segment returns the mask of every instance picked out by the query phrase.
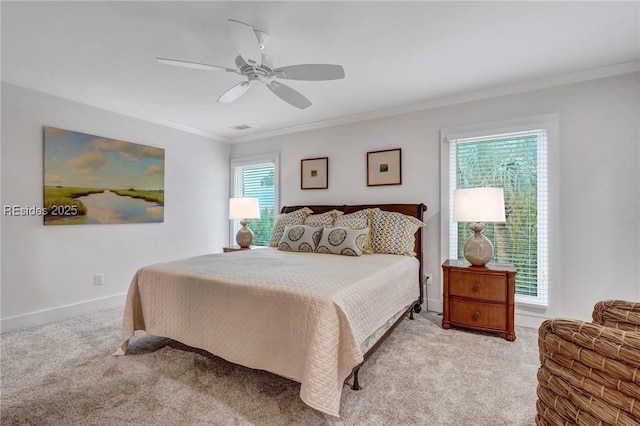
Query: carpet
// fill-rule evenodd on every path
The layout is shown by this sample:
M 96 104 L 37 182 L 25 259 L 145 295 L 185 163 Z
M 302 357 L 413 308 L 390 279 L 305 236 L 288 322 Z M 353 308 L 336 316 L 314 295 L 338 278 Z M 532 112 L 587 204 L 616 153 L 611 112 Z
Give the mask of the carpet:
M 516 328 L 517 341 L 510 343 L 498 336 L 453 329 L 444 331 L 440 326 L 441 316 L 422 311 L 414 321 L 404 320 L 360 370 L 361 391 L 353 391 L 345 384 L 339 419 L 325 415 L 305 405 L 299 398 L 299 384 L 266 372 L 243 367 L 169 339 L 138 333 L 131 343 L 128 354 L 123 357 L 111 356 L 119 344 L 122 309 L 109 309 L 87 315 L 1 335 L 1 369 L 0 424 L 5 425 L 316 425 L 534 425 L 538 360 L 537 329 Z

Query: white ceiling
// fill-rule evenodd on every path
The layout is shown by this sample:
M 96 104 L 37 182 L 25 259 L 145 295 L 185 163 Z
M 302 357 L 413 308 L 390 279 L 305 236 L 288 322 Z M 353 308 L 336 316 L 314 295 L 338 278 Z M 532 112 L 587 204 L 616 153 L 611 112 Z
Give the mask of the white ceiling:
M 84 2 L 1 2 L 2 80 L 99 107 L 167 124 L 229 142 L 396 111 L 404 108 L 473 93 L 602 68 L 619 69 L 637 68 L 640 49 L 640 2 L 624 2 L 283 2 L 155 1 L 129 2 L 94 1 Z M 265 50 L 280 66 L 307 63 L 343 64 L 346 79 L 322 82 L 285 81 L 312 101 L 312 107 L 301 111 L 281 101 L 265 87 L 252 87 L 242 98 L 228 105 L 216 104 L 217 96 L 243 78 L 236 74 L 189 69 L 157 64 L 156 56 L 234 67 L 235 50 L 226 28 L 226 19 L 236 19 L 268 33 L 272 40 Z M 241 132 L 230 127 L 244 123 L 252 128 Z

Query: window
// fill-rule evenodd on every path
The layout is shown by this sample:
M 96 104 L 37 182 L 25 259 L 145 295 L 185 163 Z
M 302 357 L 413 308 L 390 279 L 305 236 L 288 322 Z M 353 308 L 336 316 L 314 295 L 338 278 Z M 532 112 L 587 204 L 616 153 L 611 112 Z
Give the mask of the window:
M 464 243 L 471 233 L 468 223 L 457 223 L 453 221 L 453 192 L 458 188 L 487 187 L 500 187 L 504 189 L 506 217 L 506 223 L 488 223 L 484 233 L 494 244 L 494 262 L 511 262 L 517 267 L 516 284 L 516 302 L 541 306 L 548 306 L 549 282 L 549 260 L 548 145 L 548 129 L 544 127 L 530 127 L 522 130 L 504 132 L 487 130 L 463 134 L 447 134 L 444 138 L 448 145 L 447 155 L 448 169 L 446 185 L 448 213 L 448 257 L 453 259 L 462 258 Z
M 232 159 L 231 164 L 231 197 L 254 197 L 259 199 L 260 211 L 260 218 L 251 220 L 249 226 L 254 233 L 254 245 L 268 246 L 276 213 L 277 201 L 277 154 L 258 157 Z M 236 234 L 240 227 L 239 220 L 233 220 L 230 229 L 230 241 L 234 241 Z

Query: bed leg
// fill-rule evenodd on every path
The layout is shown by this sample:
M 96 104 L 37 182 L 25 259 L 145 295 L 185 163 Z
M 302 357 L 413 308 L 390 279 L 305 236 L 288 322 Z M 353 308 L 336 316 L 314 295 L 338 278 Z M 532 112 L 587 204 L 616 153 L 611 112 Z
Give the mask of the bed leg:
M 411 311 L 410 309 L 410 313 L 409 318 L 410 320 L 414 320 L 413 312 L 413 308 Z
M 353 375 L 354 379 L 352 387 L 352 390 L 357 391 L 362 389 L 359 384 L 358 376 L 359 372 L 360 365 L 354 369 L 354 371 Z

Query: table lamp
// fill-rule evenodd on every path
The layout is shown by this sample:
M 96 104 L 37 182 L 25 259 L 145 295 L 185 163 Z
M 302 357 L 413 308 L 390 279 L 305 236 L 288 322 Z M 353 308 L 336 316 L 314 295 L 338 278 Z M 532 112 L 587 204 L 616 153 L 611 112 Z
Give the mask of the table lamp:
M 242 226 L 236 235 L 236 243 L 242 248 L 248 248 L 253 242 L 254 235 L 252 230 L 248 227 L 249 221 L 248 219 L 256 219 L 260 217 L 259 202 L 258 198 L 240 197 L 238 198 L 230 198 L 229 207 L 229 219 L 240 219 L 240 223 Z
M 491 260 L 494 252 L 492 242 L 481 233 L 485 228 L 484 222 L 505 222 L 504 192 L 502 188 L 493 188 L 484 187 L 480 188 L 476 188 L 456 189 L 454 195 L 454 207 L 453 220 L 456 222 L 472 222 L 469 227 L 474 232 L 465 243 L 464 248 L 464 256 L 472 265 L 479 266 L 483 266 Z

